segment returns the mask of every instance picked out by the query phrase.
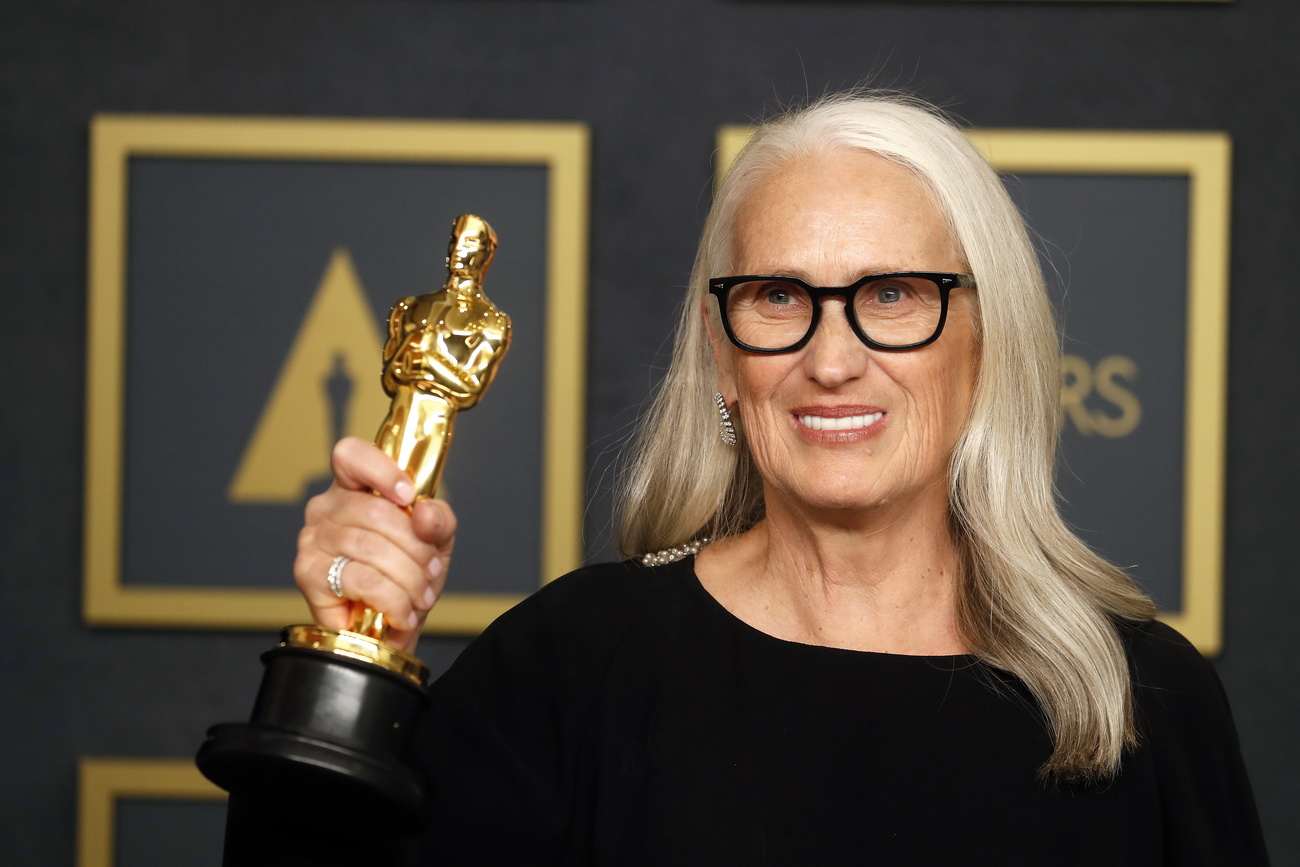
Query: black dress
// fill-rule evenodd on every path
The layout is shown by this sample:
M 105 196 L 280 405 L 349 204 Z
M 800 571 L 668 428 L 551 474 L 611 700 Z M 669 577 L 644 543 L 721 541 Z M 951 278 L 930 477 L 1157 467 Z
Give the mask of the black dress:
M 337 823 L 325 834 L 295 813 L 274 814 L 232 802 L 226 863 L 343 863 L 611 865 L 1241 865 L 1267 864 L 1262 835 L 1225 697 L 1214 671 L 1185 639 L 1159 622 L 1122 628 L 1133 669 L 1141 743 L 1114 780 L 1095 786 L 1045 785 L 1035 774 L 1051 753 L 1051 740 L 1037 704 L 1019 681 L 968 656 L 919 657 L 850 651 L 787 642 L 759 632 L 730 614 L 703 589 L 689 559 L 654 569 L 626 563 L 589 567 L 554 582 L 494 623 L 433 686 L 415 758 L 436 797 L 435 822 L 425 834 L 381 853 L 372 841 L 352 841 Z

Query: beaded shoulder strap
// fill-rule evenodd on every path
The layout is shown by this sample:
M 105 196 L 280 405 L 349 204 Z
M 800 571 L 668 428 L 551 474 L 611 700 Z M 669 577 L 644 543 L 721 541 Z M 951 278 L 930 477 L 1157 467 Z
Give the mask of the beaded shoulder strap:
M 640 562 L 646 566 L 658 566 L 678 561 L 688 556 L 696 554 L 711 542 L 711 537 L 704 537 L 678 546 L 643 555 Z

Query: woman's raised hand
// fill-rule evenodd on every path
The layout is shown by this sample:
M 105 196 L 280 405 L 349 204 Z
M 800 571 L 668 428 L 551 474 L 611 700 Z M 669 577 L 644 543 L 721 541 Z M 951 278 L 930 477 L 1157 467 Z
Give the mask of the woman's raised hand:
M 387 455 L 365 440 L 348 436 L 337 443 L 331 456 L 335 481 L 327 491 L 308 501 L 294 568 L 295 580 L 318 624 L 333 629 L 347 629 L 353 602 L 383 612 L 389 625 L 387 642 L 410 651 L 414 649 L 425 618 L 441 593 L 454 542 L 457 518 L 444 500 L 421 500 L 413 504 L 414 488 L 407 474 Z M 336 596 L 328 582 L 331 566 L 339 556 L 350 558 L 337 573 L 343 597 Z

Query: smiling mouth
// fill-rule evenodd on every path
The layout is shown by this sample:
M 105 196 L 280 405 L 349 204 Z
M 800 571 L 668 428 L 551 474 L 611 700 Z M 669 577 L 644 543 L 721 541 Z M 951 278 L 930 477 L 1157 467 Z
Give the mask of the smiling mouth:
M 846 431 L 864 429 L 879 421 L 883 416 L 883 411 L 865 414 L 851 415 L 840 417 L 828 417 L 813 415 L 797 415 L 798 420 L 801 424 L 813 430 L 836 431 Z

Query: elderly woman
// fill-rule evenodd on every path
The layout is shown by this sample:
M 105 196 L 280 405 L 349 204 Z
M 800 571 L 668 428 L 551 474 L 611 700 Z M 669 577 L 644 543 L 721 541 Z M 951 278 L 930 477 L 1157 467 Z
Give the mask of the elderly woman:
M 413 864 L 1261 864 L 1267 859 L 1227 705 L 1214 672 L 1180 635 L 1153 620 L 1154 606 L 1124 573 L 1089 550 L 1060 520 L 1053 493 L 1060 348 L 1040 270 L 1020 216 L 994 173 L 959 131 L 928 107 L 895 97 L 839 96 L 766 123 L 741 154 L 720 189 L 704 230 L 669 374 L 644 427 L 623 491 L 621 544 L 632 560 L 586 568 L 554 582 L 493 624 L 435 685 L 415 759 L 437 800 L 433 828 L 406 846 Z M 348 599 L 389 612 L 407 646 L 443 584 L 455 521 L 444 502 L 420 502 L 409 517 L 410 485 L 384 454 L 356 439 L 335 450 L 336 486 L 310 504 L 296 568 L 297 582 L 322 624 L 344 627 Z M 348 555 L 341 602 L 326 587 L 324 575 L 336 555 Z M 331 833 L 326 852 L 348 853 L 349 840 Z

